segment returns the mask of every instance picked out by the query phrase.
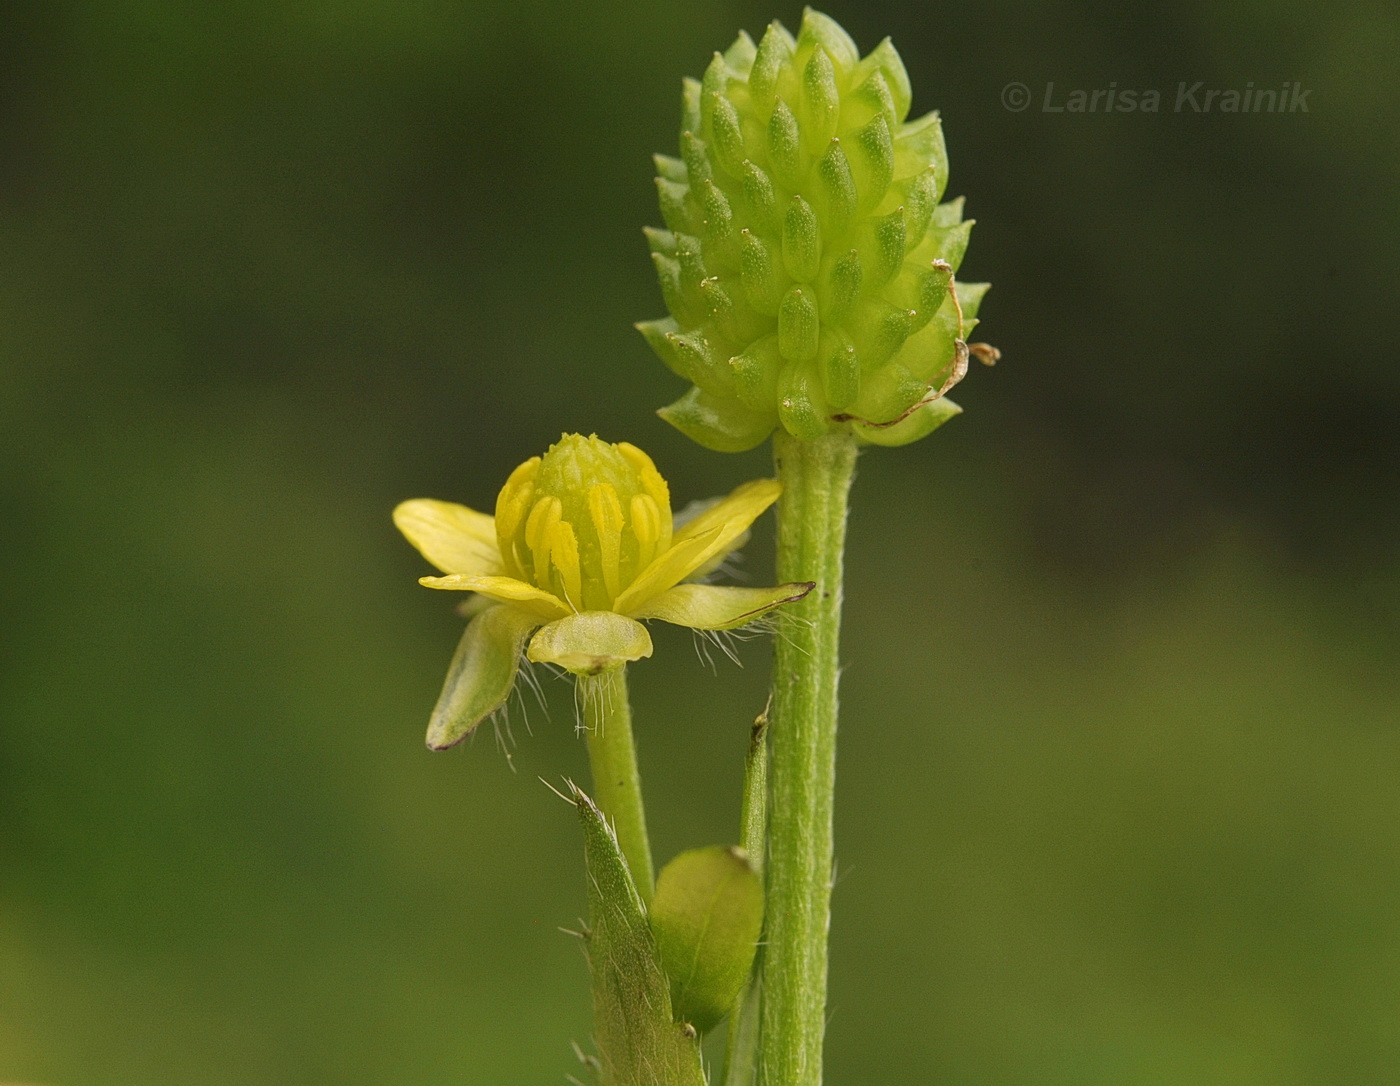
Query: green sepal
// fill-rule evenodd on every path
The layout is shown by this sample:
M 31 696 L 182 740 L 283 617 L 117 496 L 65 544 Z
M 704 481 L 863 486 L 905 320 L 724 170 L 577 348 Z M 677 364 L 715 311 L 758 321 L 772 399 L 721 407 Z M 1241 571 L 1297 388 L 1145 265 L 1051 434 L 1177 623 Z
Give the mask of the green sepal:
M 426 739 L 427 746 L 434 750 L 446 749 L 465 739 L 489 715 L 505 704 L 514 686 L 522 650 L 531 632 L 543 623 L 539 617 L 507 604 L 498 604 L 481 610 L 468 624 L 451 661 L 443 687 L 431 717 Z
M 938 398 L 923 403 L 903 418 L 891 425 L 881 426 L 858 421 L 853 424 L 852 428 L 858 440 L 865 443 L 887 447 L 897 447 L 920 440 L 963 411 L 960 407 L 947 398 Z
M 527 654 L 530 661 L 555 664 L 575 674 L 594 675 L 652 655 L 653 648 L 650 635 L 640 623 L 611 611 L 583 611 L 546 624 L 535 633 L 529 644 Z
M 706 630 L 729 630 L 744 626 L 783 604 L 801 600 L 814 586 L 814 582 L 795 582 L 768 588 L 756 588 L 688 583 L 679 584 L 655 597 L 633 613 L 638 618 L 663 620 L 677 625 Z
M 590 922 L 584 941 L 591 971 L 594 1008 L 594 1038 L 597 1046 L 601 1082 L 611 1086 L 706 1086 L 696 1031 L 673 1020 L 669 981 L 663 970 L 645 910 L 613 830 L 592 799 L 570 783 L 571 797 L 578 811 L 584 835 Z
M 660 417 L 700 445 L 717 452 L 742 452 L 754 448 L 765 440 L 776 423 L 772 415 L 747 409 L 738 400 L 720 399 L 694 386 L 683 397 L 657 412 Z
M 650 912 L 650 922 L 660 960 L 670 980 L 672 1010 L 677 1020 L 690 1023 L 700 1034 L 710 1030 L 731 1009 L 750 972 L 763 920 L 763 886 L 744 852 L 736 847 L 713 846 L 681 853 L 661 870 Z

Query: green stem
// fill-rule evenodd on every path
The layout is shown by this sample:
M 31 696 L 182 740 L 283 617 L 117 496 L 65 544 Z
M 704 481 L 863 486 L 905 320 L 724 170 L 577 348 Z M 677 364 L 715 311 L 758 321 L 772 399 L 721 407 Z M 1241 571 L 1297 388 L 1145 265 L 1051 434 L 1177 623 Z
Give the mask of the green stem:
M 637 889 L 644 903 L 649 905 L 654 891 L 654 874 L 631 725 L 631 716 L 624 665 L 593 675 L 578 676 L 578 694 L 582 702 L 587 744 L 597 806 L 613 825 Z
M 817 585 L 802 602 L 780 609 L 780 626 L 775 648 L 771 751 L 765 948 L 759 1066 L 762 1086 L 817 1086 L 821 1083 L 833 847 L 832 842 L 843 555 L 848 497 L 856 456 L 855 439 L 843 433 L 801 443 L 779 430 L 773 439 L 777 477 L 785 485 L 778 512 L 778 577 L 780 582 L 813 581 Z
M 756 954 L 750 978 L 739 995 L 729 1015 L 725 1058 L 719 1082 L 724 1086 L 753 1086 L 756 1078 L 763 967 L 763 949 L 761 945 Z M 766 850 L 768 778 L 768 752 L 767 743 L 768 709 L 753 723 L 746 760 L 741 810 L 741 845 L 757 873 L 763 875 Z

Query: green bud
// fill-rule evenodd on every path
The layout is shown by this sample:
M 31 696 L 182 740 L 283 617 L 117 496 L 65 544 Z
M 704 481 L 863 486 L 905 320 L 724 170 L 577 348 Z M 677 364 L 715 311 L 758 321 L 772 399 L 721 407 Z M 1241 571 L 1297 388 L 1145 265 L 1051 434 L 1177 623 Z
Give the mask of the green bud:
M 897 444 L 925 434 L 957 411 L 930 407 L 965 369 L 967 340 L 985 286 L 951 282 L 966 250 L 971 222 L 963 220 L 961 199 L 939 204 L 949 171 L 938 113 L 908 121 L 911 94 L 907 71 L 888 39 L 862 58 L 849 36 L 832 19 L 808 8 L 796 38 L 775 21 L 756 44 L 743 33 L 726 52 L 714 54 L 701 80 L 684 80 L 679 157 L 656 156 L 658 199 L 667 230 L 648 235 L 670 320 L 638 325 L 661 360 L 696 386 L 662 416 L 707 447 L 729 451 L 754 447 L 777 425 L 804 440 L 845 428 L 874 444 Z
M 670 981 L 672 1011 L 678 1021 L 688 1022 L 703 1035 L 730 1010 L 748 976 L 753 962 L 762 925 L 764 903 L 762 882 L 742 849 L 714 846 L 681 853 L 661 871 L 649 916 L 659 959 Z

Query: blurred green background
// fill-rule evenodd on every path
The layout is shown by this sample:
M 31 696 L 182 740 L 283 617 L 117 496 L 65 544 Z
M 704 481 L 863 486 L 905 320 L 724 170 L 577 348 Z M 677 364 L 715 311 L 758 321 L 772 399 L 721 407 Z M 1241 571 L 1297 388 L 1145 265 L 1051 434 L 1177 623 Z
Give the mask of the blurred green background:
M 629 326 L 662 310 L 639 227 L 658 222 L 648 155 L 674 148 L 679 82 L 744 29 L 801 11 L 724 1 L 576 7 L 535 2 L 8 0 L 0 25 L 0 1078 L 69 1086 L 560 1083 L 589 1032 L 585 963 L 565 927 L 584 909 L 577 826 L 536 777 L 587 776 L 566 684 L 512 712 L 514 773 L 490 733 L 445 756 L 425 752 L 421 732 L 460 626 L 446 599 L 414 585 L 424 566 L 388 522 L 395 501 L 424 494 L 489 508 L 508 470 L 568 428 L 642 444 L 685 502 L 767 471 L 763 451 L 727 458 L 697 450 L 651 414 L 681 391 Z M 891 34 L 912 72 L 916 111 L 943 110 L 956 193 L 979 221 L 963 276 L 994 281 L 980 332 L 1006 355 L 958 390 L 967 414 L 923 444 L 862 458 L 850 552 L 828 1080 L 840 1084 L 1310 1086 L 1400 1083 L 1400 309 L 1400 11 L 1383 0 L 1135 4 L 1005 1 L 829 5 L 865 49 Z M 656 658 L 633 669 L 642 754 L 658 854 L 733 838 L 745 728 L 764 701 L 765 645 L 746 643 L 743 669 L 699 662 L 687 631 L 658 627 Z M 1177 83 L 1232 88 L 1302 82 L 1307 114 L 1172 113 Z M 1057 89 L 1161 88 L 1162 114 L 1069 115 L 1038 108 L 1048 81 Z M 768 521 L 745 564 L 758 583 L 772 575 Z M 999 96 L 1011 80 L 1032 88 L 1032 108 L 1010 113 Z

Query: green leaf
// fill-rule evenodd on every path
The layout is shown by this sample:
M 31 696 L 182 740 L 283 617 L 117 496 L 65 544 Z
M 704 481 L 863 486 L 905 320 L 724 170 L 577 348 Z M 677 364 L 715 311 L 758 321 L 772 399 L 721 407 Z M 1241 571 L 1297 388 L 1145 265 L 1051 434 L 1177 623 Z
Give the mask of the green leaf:
M 507 604 L 499 604 L 483 610 L 468 624 L 451 662 L 444 685 L 432 714 L 426 740 L 428 747 L 434 750 L 446 749 L 465 739 L 481 721 L 505 703 L 513 688 L 523 647 L 532 630 L 543 623 L 538 616 Z
M 612 1086 L 706 1086 L 695 1029 L 673 1020 L 669 988 L 643 906 L 612 828 L 592 800 L 577 787 L 569 785 L 584 831 L 590 923 L 585 942 L 592 978 L 595 1035 L 602 1083 Z
M 763 886 L 742 848 L 713 846 L 681 853 L 661 871 L 651 909 L 651 924 L 661 962 L 670 978 L 672 1006 L 677 1019 L 691 1023 L 701 1034 L 711 1028 L 731 1009 L 750 972 L 763 920 Z

